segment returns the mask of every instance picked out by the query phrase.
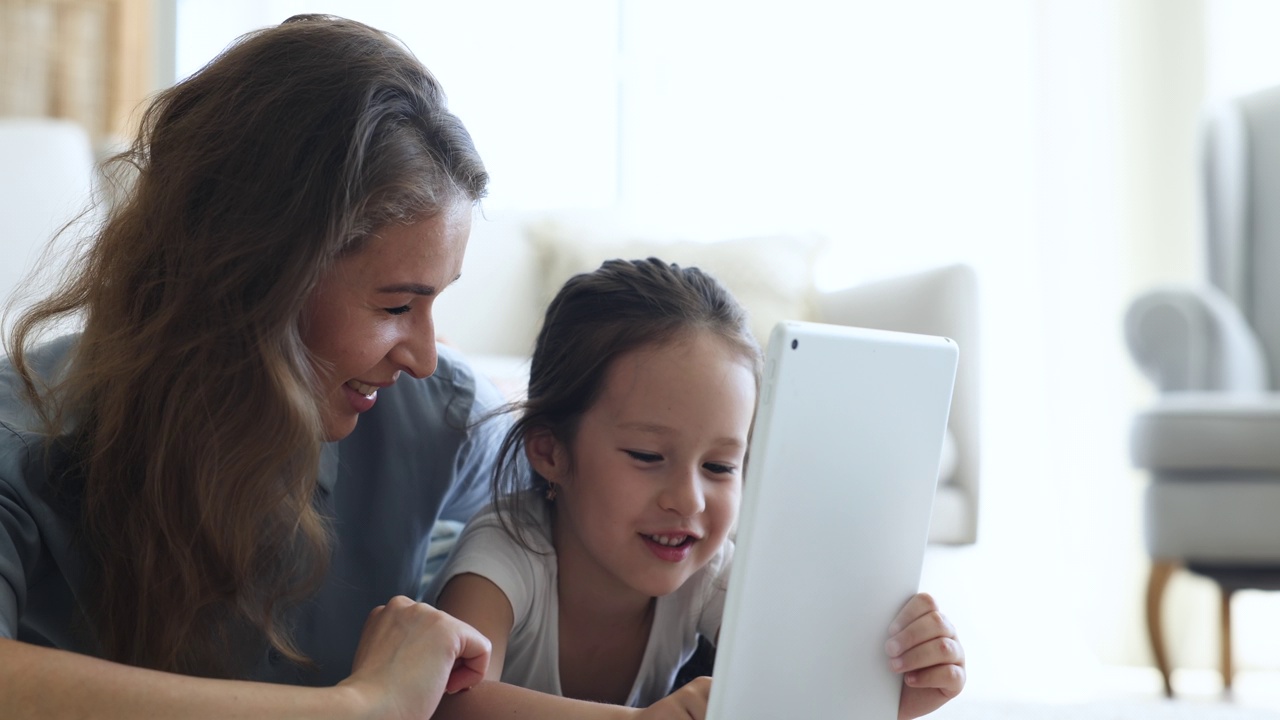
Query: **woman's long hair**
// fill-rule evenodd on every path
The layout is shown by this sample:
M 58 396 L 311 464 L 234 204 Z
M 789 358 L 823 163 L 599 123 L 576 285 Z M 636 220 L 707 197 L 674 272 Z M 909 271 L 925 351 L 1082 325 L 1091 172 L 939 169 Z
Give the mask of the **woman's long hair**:
M 314 359 L 300 339 L 299 320 L 307 297 L 335 258 L 358 250 L 376 227 L 419 220 L 483 196 L 488 177 L 465 128 L 447 109 L 442 89 L 415 57 L 390 36 L 358 23 L 325 16 L 302 16 L 245 36 L 194 76 L 158 95 L 144 116 L 140 137 L 114 162 L 132 173 L 132 184 L 61 288 L 19 318 L 9 343 L 11 357 L 49 431 L 76 459 L 68 474 L 80 493 L 81 538 L 92 576 L 86 616 L 98 649 L 105 658 L 145 667 L 208 676 L 236 676 L 246 669 L 232 659 L 250 637 L 260 637 L 288 658 L 306 663 L 280 620 L 283 609 L 314 592 L 327 571 L 329 543 L 326 521 L 313 505 L 323 434 Z M 82 317 L 84 329 L 65 373 L 49 387 L 36 377 L 27 355 L 45 328 L 65 317 Z

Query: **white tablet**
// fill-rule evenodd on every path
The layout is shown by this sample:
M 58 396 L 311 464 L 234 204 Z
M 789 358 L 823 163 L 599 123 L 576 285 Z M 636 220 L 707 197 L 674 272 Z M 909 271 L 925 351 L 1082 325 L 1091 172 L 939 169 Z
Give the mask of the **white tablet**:
M 947 338 L 787 321 L 775 327 L 766 351 L 766 366 L 747 463 L 736 550 L 714 665 L 708 720 L 859 718 L 867 720 L 896 720 L 902 677 L 890 671 L 884 647 L 893 618 L 918 588 L 958 355 L 956 344 Z

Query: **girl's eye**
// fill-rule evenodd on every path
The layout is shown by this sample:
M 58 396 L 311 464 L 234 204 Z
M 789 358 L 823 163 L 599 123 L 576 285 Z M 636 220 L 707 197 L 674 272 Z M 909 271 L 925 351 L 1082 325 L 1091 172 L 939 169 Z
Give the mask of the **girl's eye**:
M 654 453 L 630 450 L 624 450 L 631 458 L 641 462 L 650 463 L 658 462 L 662 460 L 662 456 Z
M 732 473 L 736 470 L 733 466 L 724 464 L 711 462 L 703 464 L 703 468 L 715 474 L 728 474 Z
M 386 308 L 385 311 L 389 314 L 395 316 L 401 315 L 410 311 L 410 306 L 408 305 L 392 308 Z

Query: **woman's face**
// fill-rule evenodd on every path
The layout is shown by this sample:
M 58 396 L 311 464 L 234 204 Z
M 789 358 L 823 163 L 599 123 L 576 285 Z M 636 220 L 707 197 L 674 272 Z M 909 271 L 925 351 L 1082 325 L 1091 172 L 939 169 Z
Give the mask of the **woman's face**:
M 432 308 L 435 297 L 459 276 L 471 224 L 471 205 L 460 201 L 436 216 L 407 225 L 389 225 L 374 233 L 357 253 L 342 258 L 323 276 L 307 302 L 302 323 L 302 340 L 319 361 L 317 371 L 321 380 L 321 406 L 326 441 L 340 440 L 353 432 L 360 414 L 374 407 L 379 389 L 392 385 L 403 371 L 416 378 L 430 377 L 437 364 Z

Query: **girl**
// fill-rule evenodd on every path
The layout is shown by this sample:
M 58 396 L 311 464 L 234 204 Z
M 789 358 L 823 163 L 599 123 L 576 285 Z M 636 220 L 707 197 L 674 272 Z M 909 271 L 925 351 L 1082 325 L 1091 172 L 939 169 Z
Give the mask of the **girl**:
M 536 344 L 524 413 L 507 434 L 494 478 L 494 507 L 471 521 L 426 597 L 482 632 L 493 644 L 488 682 L 442 702 L 440 717 L 594 717 L 619 713 L 609 705 L 648 707 L 644 717 L 702 717 L 710 684 L 696 681 L 666 698 L 678 668 L 693 654 L 699 634 L 713 641 L 718 633 L 733 550 L 728 535 L 736 520 L 747 446 L 760 376 L 761 352 L 747 329 L 744 310 L 715 280 L 696 269 L 650 260 L 609 262 L 594 272 L 573 277 L 550 304 Z M 937 708 L 964 687 L 963 653 L 951 628 L 926 595 L 912 598 L 892 627 L 887 647 L 891 668 L 905 674 L 900 717 L 913 718 Z M 557 696 L 608 704 L 573 703 Z

